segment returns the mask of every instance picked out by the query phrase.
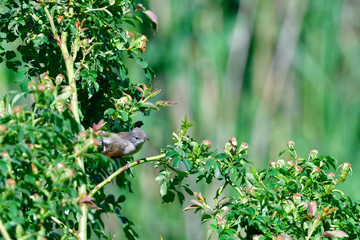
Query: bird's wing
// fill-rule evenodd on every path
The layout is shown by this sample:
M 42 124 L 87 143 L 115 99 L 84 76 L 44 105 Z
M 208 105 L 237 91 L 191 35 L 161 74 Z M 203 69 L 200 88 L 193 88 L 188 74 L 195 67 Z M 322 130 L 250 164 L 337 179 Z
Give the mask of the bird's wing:
M 103 152 L 103 154 L 110 158 L 119 158 L 125 155 L 124 152 L 128 144 L 127 142 L 123 141 L 116 140 L 112 138 L 112 139 L 109 140 L 108 145 Z

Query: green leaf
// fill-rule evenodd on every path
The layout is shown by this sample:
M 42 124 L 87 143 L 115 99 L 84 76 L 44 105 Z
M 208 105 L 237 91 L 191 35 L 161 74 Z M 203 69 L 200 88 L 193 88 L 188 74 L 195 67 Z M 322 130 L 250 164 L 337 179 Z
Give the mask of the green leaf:
M 121 109 L 120 113 L 123 120 L 123 121 L 127 122 L 129 120 L 128 113 L 122 110 Z
M 15 80 L 16 82 L 20 82 L 23 78 L 27 72 L 29 70 L 26 68 L 21 68 L 23 69 L 18 69 L 18 71 L 17 71 Z
M 184 194 L 178 191 L 177 190 L 177 195 L 180 203 L 182 206 L 183 202 L 184 204 L 185 198 Z
M 15 95 L 11 102 L 11 106 L 14 106 L 17 101 L 27 93 L 23 92 L 21 93 L 19 93 Z
M 221 154 L 217 154 L 215 157 L 215 159 L 219 160 L 223 160 L 230 157 L 228 154 L 224 153 L 219 153 Z
M 175 198 L 175 194 L 171 191 L 168 191 L 167 194 L 162 197 L 162 198 L 165 203 L 169 203 L 173 202 Z
M 183 161 L 185 166 L 188 172 L 191 168 L 192 170 L 193 165 L 191 161 L 191 160 L 186 159 Z
M 173 167 L 175 168 L 179 168 L 180 164 L 182 160 L 180 157 L 175 157 L 173 160 Z
M 211 170 L 211 168 L 213 164 L 214 160 L 211 158 L 209 158 L 206 162 L 205 166 L 205 170 L 209 173 Z
M 139 102 L 137 105 L 140 107 L 151 109 L 156 110 L 158 110 L 158 106 L 157 108 L 156 105 L 150 102 Z
M 162 196 L 166 195 L 168 191 L 167 182 L 165 182 L 161 184 L 160 189 L 160 193 Z
M 107 115 L 112 115 L 116 110 L 112 108 L 109 108 L 103 113 Z
M 7 176 L 8 170 L 7 163 L 1 159 L 0 160 L 0 171 L 3 176 Z
M 221 165 L 219 161 L 215 161 L 214 164 L 214 169 L 215 177 L 218 179 L 223 179 L 223 176 L 221 172 Z
M 16 53 L 13 51 L 7 51 L 5 56 L 6 58 L 6 60 L 10 60 L 16 57 Z
M 148 63 L 144 61 L 140 58 L 138 58 L 137 63 L 143 68 L 147 68 L 148 67 Z
M 202 224 L 203 223 L 213 218 L 212 217 L 210 214 L 203 214 L 202 218 L 201 219 Z
M 175 156 L 179 156 L 178 152 L 174 150 L 172 150 L 166 153 L 166 158 L 171 158 Z

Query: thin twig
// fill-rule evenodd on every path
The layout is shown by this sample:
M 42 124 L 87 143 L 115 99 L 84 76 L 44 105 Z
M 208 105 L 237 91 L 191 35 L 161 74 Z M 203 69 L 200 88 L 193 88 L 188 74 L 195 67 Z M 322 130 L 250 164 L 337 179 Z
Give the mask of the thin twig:
M 116 177 L 123 172 L 132 167 L 148 162 L 161 160 L 161 159 L 165 158 L 166 155 L 165 154 L 162 154 L 155 156 L 137 160 L 133 162 L 129 163 L 124 166 L 120 168 L 112 174 L 107 178 L 100 183 L 93 189 L 89 192 L 88 197 L 92 197 L 96 193 L 102 188 L 109 183 Z

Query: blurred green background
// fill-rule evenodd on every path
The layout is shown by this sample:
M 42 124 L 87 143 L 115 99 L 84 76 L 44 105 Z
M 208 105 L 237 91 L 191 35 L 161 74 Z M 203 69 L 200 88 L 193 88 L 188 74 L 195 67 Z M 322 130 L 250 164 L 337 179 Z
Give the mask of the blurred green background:
M 286 147 L 287 140 L 296 141 L 299 156 L 306 157 L 312 148 L 318 149 L 321 154 L 330 155 L 342 162 L 351 162 L 355 174 L 345 184 L 341 184 L 342 190 L 355 199 L 360 199 L 359 175 L 355 173 L 360 170 L 360 26 L 360 1 L 319 0 L 295 0 L 291 1 L 279 0 L 149 0 L 143 3 L 157 15 L 160 29 L 156 35 L 149 29 L 150 23 L 145 21 L 142 32 L 150 38 L 144 57 L 154 69 L 157 76 L 152 82 L 153 88 L 162 89 L 161 98 L 177 102 L 172 108 L 152 113 L 150 117 L 140 118 L 145 124 L 144 128 L 151 140 L 137 156 L 144 157 L 156 154 L 171 141 L 171 132 L 176 130 L 186 113 L 195 124 L 190 134 L 198 140 L 209 139 L 213 147 L 221 150 L 226 141 L 234 134 L 240 142 L 247 142 L 250 147 L 249 158 L 262 168 L 271 160 L 276 159 L 278 153 Z M 207 225 L 200 225 L 200 218 L 192 212 L 183 212 L 180 204 L 161 204 L 158 184 L 154 181 L 159 169 L 144 165 L 134 170 L 133 194 L 128 194 L 122 212 L 140 227 L 135 227 L 142 239 L 160 239 L 161 234 L 166 240 L 197 239 L 206 239 Z M 218 184 L 211 186 L 195 185 L 195 178 L 189 181 L 196 191 L 200 191 L 210 200 Z M 142 82 L 146 78 L 135 62 L 129 61 L 130 74 L 135 81 Z M 9 88 L 6 80 L 15 77 L 2 66 L 1 71 L 1 95 Z M 115 216 L 108 215 L 109 228 L 119 229 L 115 239 L 120 239 L 120 230 Z M 109 188 L 109 192 L 114 192 L 115 186 Z

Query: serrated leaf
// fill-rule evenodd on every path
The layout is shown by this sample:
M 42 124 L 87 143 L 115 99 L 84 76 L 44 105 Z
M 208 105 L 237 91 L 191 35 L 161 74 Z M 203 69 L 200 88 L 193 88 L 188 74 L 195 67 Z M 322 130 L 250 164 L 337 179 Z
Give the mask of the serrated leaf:
M 191 169 L 192 169 L 193 165 L 191 161 L 187 159 L 186 159 L 183 161 L 185 166 L 188 171 Z
M 175 157 L 173 160 L 173 167 L 175 168 L 179 168 L 180 164 L 182 160 L 180 157 Z
M 178 152 L 174 150 L 172 150 L 166 153 L 166 158 L 171 158 L 175 156 L 179 156 Z

